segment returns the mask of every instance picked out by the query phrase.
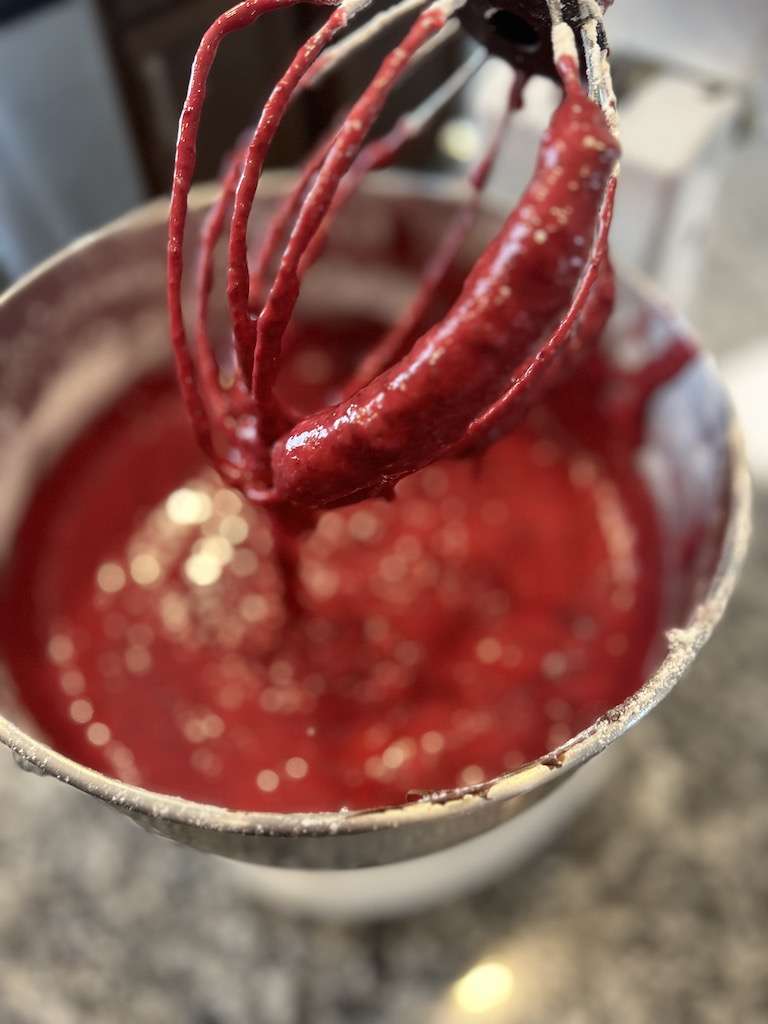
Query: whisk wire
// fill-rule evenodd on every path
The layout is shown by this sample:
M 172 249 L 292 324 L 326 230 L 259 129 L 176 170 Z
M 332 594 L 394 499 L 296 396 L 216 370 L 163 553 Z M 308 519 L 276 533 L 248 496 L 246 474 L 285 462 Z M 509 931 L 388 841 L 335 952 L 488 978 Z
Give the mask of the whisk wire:
M 307 77 L 306 82 L 307 87 L 315 87 L 332 71 L 385 30 L 402 18 L 415 11 L 426 6 L 429 0 L 400 0 L 397 3 L 375 15 L 358 28 L 350 32 L 341 40 L 328 48 Z
M 423 133 L 443 108 L 455 98 L 484 64 L 488 53 L 479 46 L 441 85 L 411 110 L 400 116 L 389 132 L 364 147 L 343 179 L 327 213 L 311 244 L 302 257 L 299 272 L 302 277 L 321 255 L 332 223 L 355 193 L 368 173 L 389 165 L 405 145 Z
M 244 156 L 235 192 L 229 237 L 227 291 L 238 363 L 246 376 L 250 373 L 254 336 L 254 326 L 249 309 L 249 291 L 250 281 L 247 247 L 247 234 L 250 212 L 268 151 L 292 97 L 308 70 L 334 36 L 358 13 L 368 4 L 369 0 L 342 0 L 322 26 L 299 50 L 286 71 L 273 89 L 265 104 Z
M 194 59 L 187 94 L 180 119 L 169 214 L 169 233 L 167 267 L 169 323 L 171 345 L 181 393 L 189 414 L 198 444 L 209 459 L 215 460 L 214 444 L 209 413 L 199 386 L 198 376 L 189 348 L 182 301 L 183 255 L 188 199 L 196 164 L 196 150 L 203 104 L 209 77 L 221 44 L 227 36 L 250 26 L 266 13 L 294 6 L 302 0 L 244 0 L 218 17 L 203 36 Z M 333 6 L 333 0 L 308 0 L 318 6 Z M 369 0 L 359 0 L 364 5 Z
M 404 312 L 380 341 L 362 361 L 343 391 L 347 397 L 405 355 L 430 308 L 434 303 L 454 263 L 476 220 L 487 181 L 495 165 L 502 143 L 506 137 L 512 115 L 520 106 L 526 76 L 516 71 L 510 91 L 510 99 L 480 159 L 468 174 L 469 197 L 454 216 L 422 274 L 413 298 Z
M 391 51 L 381 64 L 367 87 L 351 109 L 334 139 L 301 207 L 264 306 L 257 321 L 256 346 L 252 387 L 258 411 L 259 435 L 268 445 L 287 427 L 276 406 L 274 392 L 283 335 L 294 310 L 299 292 L 301 259 L 320 226 L 344 175 L 357 157 L 366 137 L 402 71 L 425 42 L 437 33 L 462 4 L 463 0 L 436 0 L 419 15 L 400 44 Z

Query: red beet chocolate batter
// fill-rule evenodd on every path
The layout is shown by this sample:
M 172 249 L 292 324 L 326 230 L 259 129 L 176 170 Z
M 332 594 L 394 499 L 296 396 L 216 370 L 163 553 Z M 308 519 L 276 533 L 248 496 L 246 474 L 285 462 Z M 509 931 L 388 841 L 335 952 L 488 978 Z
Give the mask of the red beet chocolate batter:
M 128 393 L 82 435 L 39 488 L 21 531 L 8 591 L 17 608 L 15 631 L 3 639 L 13 674 L 24 683 L 24 701 L 57 747 L 79 761 L 149 788 L 239 808 L 302 810 L 368 806 L 404 800 L 408 792 L 480 782 L 545 752 L 638 688 L 657 621 L 658 548 L 652 513 L 632 466 L 638 424 L 626 415 L 608 430 L 596 377 L 590 381 L 590 401 L 580 405 L 571 389 L 478 459 L 444 461 L 401 482 L 395 501 L 373 500 L 322 514 L 315 532 L 301 541 L 298 559 L 301 613 L 286 614 L 285 592 L 267 513 L 251 506 L 207 469 L 191 437 L 181 404 L 169 379 L 146 381 Z M 368 325 L 326 325 L 306 331 L 289 364 L 296 387 L 282 391 L 305 408 L 318 403 L 318 389 L 306 386 L 334 342 L 343 358 L 374 334 Z

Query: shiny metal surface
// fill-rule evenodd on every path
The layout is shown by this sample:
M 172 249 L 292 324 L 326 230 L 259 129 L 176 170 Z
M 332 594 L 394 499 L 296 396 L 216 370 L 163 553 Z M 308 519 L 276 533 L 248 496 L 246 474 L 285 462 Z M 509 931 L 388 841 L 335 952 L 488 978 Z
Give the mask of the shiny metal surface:
M 712 366 L 703 356 L 684 369 L 653 405 L 648 438 L 650 478 L 661 500 L 665 493 L 664 470 L 680 481 L 689 503 L 666 511 L 707 518 L 716 499 L 727 522 L 712 564 L 693 582 L 701 595 L 695 605 L 669 624 L 666 656 L 635 695 L 549 755 L 480 787 L 445 792 L 409 805 L 368 812 L 312 814 L 277 814 L 234 811 L 150 792 L 106 777 L 62 756 L 36 736 L 14 699 L 12 680 L 0 696 L 0 738 L 24 766 L 51 776 L 109 803 L 150 831 L 202 850 L 266 864 L 335 868 L 385 864 L 440 850 L 483 832 L 521 812 L 548 787 L 602 751 L 652 709 L 674 687 L 708 639 L 731 595 L 746 549 L 749 530 L 749 482 L 732 415 Z M 0 394 L 0 475 L 5 505 L 0 516 L 0 545 L 8 546 L 25 491 L 67 435 L 60 422 L 53 434 L 39 410 L 51 408 L 55 382 L 80 358 L 103 371 L 105 401 L 111 382 L 163 357 L 165 349 L 164 268 L 165 203 L 156 203 L 83 240 L 39 268 L 0 300 L 0 336 L 3 340 Z M 347 260 L 347 274 L 386 247 L 394 210 L 413 235 L 413 260 L 429 248 L 457 195 L 440 182 L 394 174 L 369 185 L 352 206 L 330 250 L 331 269 Z M 619 350 L 629 324 L 645 316 L 649 345 L 659 351 L 680 326 L 634 286 L 625 285 L 608 344 Z M 286 178 L 265 175 L 256 222 L 284 186 Z M 365 282 L 357 276 L 348 294 L 333 293 L 334 304 L 365 300 Z M 381 268 L 370 279 L 390 303 L 396 301 L 398 275 L 383 288 Z M 197 216 L 210 200 L 210 190 L 200 190 L 193 204 Z M 327 293 L 320 278 L 306 300 L 317 302 Z M 489 211 L 479 235 L 488 235 L 497 219 Z

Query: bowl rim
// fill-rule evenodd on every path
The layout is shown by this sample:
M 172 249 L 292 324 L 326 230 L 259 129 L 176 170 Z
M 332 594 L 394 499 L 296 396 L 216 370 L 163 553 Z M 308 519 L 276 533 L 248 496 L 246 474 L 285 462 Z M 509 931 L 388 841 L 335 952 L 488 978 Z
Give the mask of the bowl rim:
M 0 742 L 8 747 L 18 764 L 40 774 L 48 775 L 132 814 L 211 832 L 288 838 L 297 836 L 334 837 L 372 832 L 472 813 L 493 803 L 504 803 L 526 795 L 587 762 L 636 724 L 669 694 L 711 635 L 724 612 L 736 584 L 748 546 L 751 527 L 751 484 L 741 437 L 730 404 L 727 440 L 731 468 L 730 512 L 717 565 L 706 593 L 691 613 L 686 626 L 666 631 L 668 651 L 660 665 L 635 693 L 553 751 L 514 770 L 478 785 L 432 792 L 414 801 L 380 808 L 321 812 L 278 812 L 242 811 L 159 793 L 114 779 L 71 759 L 32 736 L 0 714 Z M 87 233 L 31 270 L 0 296 L 0 308 L 73 256 L 124 230 L 136 231 L 166 218 L 168 198 L 154 199 L 93 232 Z M 403 197 L 418 194 L 446 201 L 466 195 L 460 184 L 439 175 L 389 170 L 365 185 L 367 194 L 378 197 Z M 260 186 L 262 194 L 278 195 L 295 176 L 289 171 L 266 171 Z M 191 211 L 204 209 L 218 192 L 214 183 L 194 187 L 188 204 Z M 652 286 L 630 274 L 631 283 L 662 308 L 666 305 Z

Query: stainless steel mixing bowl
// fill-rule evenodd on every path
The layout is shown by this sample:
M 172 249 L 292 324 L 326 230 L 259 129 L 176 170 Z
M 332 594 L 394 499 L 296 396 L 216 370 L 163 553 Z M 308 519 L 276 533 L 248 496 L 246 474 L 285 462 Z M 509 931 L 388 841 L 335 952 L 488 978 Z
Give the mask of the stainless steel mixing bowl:
M 749 482 L 731 410 L 711 362 L 701 354 L 661 388 L 649 407 L 641 465 L 656 499 L 665 537 L 670 593 L 663 652 L 644 685 L 631 697 L 549 755 L 474 789 L 448 791 L 402 806 L 364 812 L 290 814 L 242 812 L 148 791 L 107 777 L 65 757 L 45 742 L 23 710 L 24 679 L 0 680 L 0 737 L 21 766 L 50 776 L 112 805 L 152 832 L 205 851 L 267 865 L 333 869 L 382 865 L 444 850 L 526 814 L 551 788 L 619 738 L 671 691 L 706 642 L 727 604 L 745 553 L 749 529 Z M 165 202 L 155 202 L 68 248 L 25 278 L 0 300 L 0 557 L 10 551 L 15 526 L 38 476 L 82 425 L 136 374 L 168 357 L 164 290 Z M 455 187 L 435 179 L 390 173 L 368 183 L 341 220 L 324 264 L 311 279 L 303 301 L 314 308 L 354 309 L 390 316 L 407 291 L 409 277 L 432 246 L 460 196 Z M 644 288 L 624 282 L 606 344 L 620 356 L 629 331 L 642 334 L 634 349 L 658 355 L 682 327 Z M 254 215 L 254 232 L 288 181 L 284 174 L 265 175 Z M 701 556 L 685 569 L 678 550 L 684 532 L 693 527 L 703 536 Z M 467 250 L 467 258 L 498 223 L 497 213 L 487 210 Z M 193 225 L 212 199 L 212 189 L 202 188 L 192 198 Z M 382 256 L 391 246 L 394 231 L 407 243 L 397 265 Z

